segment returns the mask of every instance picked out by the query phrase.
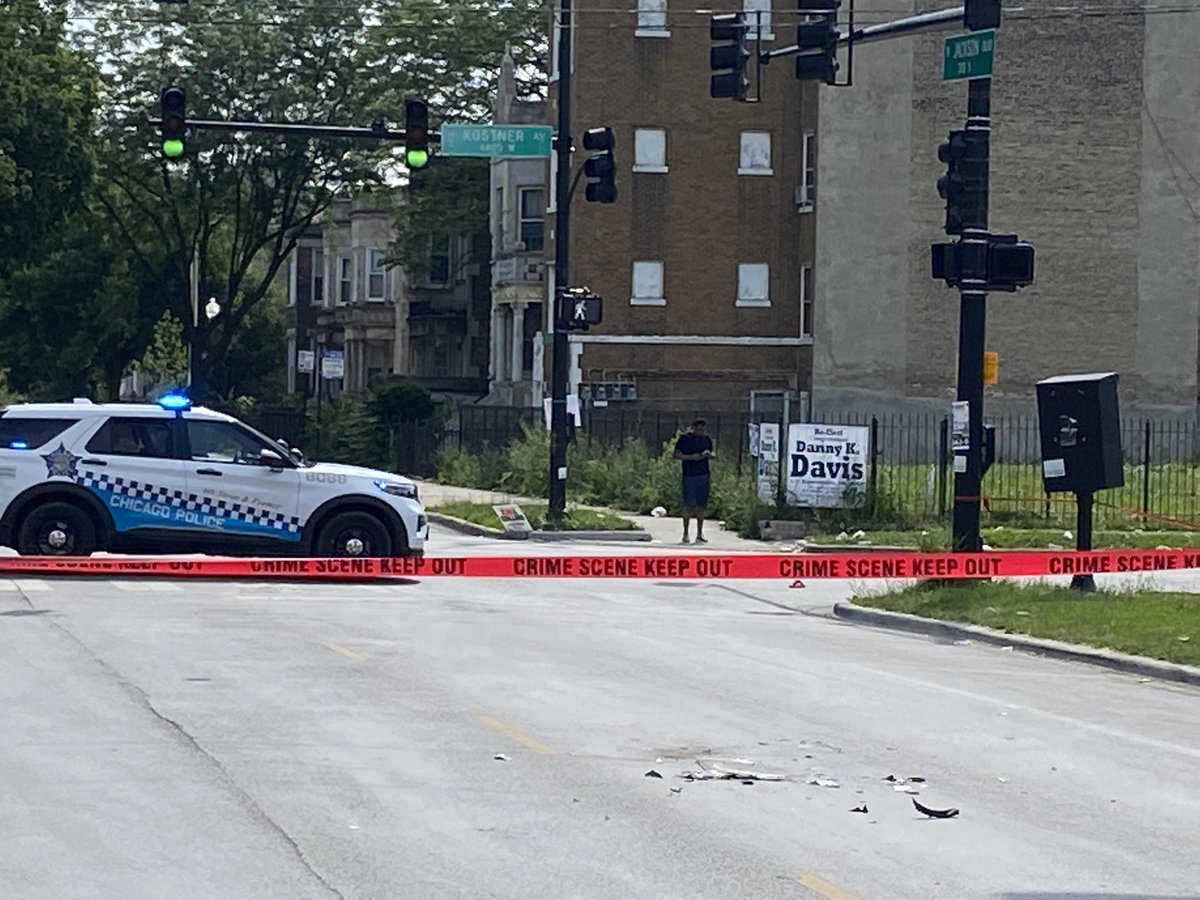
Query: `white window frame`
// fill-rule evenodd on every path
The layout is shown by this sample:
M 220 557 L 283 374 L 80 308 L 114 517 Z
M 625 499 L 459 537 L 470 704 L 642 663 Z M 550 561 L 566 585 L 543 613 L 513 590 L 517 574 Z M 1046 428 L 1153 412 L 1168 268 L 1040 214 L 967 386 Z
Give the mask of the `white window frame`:
M 813 319 L 815 295 L 815 284 L 813 266 L 809 264 L 803 264 L 800 270 L 800 310 L 801 314 L 800 329 L 800 337 L 805 338 L 813 338 Z M 810 282 L 812 282 L 812 286 L 810 290 Z
M 354 301 L 354 288 L 353 277 L 354 273 L 353 258 L 347 255 L 338 255 L 337 262 L 338 287 L 336 297 L 336 304 L 340 306 Z
M 318 306 L 325 306 L 325 292 L 326 288 L 325 281 L 325 261 L 323 248 L 313 248 L 310 257 L 310 289 L 311 305 Z M 317 290 L 319 280 L 320 291 Z
M 666 305 L 664 282 L 665 276 L 663 260 L 634 260 L 631 267 L 631 290 L 630 304 L 634 306 L 653 306 L 660 307 Z M 639 295 L 637 286 L 639 281 L 644 279 L 648 276 L 652 280 L 657 280 L 657 291 L 649 291 Z
M 746 14 L 745 23 L 750 27 L 754 27 L 757 22 L 757 13 L 760 9 L 764 13 L 759 37 L 764 41 L 773 40 L 775 36 L 772 30 L 771 0 L 743 0 L 743 10 Z M 749 31 L 747 37 L 752 37 L 753 33 Z
M 815 130 L 805 130 L 802 135 L 801 173 L 800 192 L 798 207 L 800 212 L 812 212 L 815 208 L 816 182 L 816 169 L 814 155 L 816 140 Z
M 526 242 L 525 252 L 540 253 L 544 251 L 546 239 L 546 221 L 544 212 L 534 216 L 525 216 L 525 197 L 527 193 L 537 192 L 542 194 L 544 199 L 546 192 L 542 185 L 529 185 L 518 188 L 517 225 L 516 241 L 524 244 L 524 237 L 523 228 L 526 223 L 540 222 L 542 226 L 542 246 L 538 248 L 530 248 Z
M 770 268 L 768 263 L 760 262 L 738 264 L 738 280 L 736 306 L 741 307 L 763 308 L 771 306 L 770 295 Z M 752 283 L 752 279 L 757 280 L 761 279 L 765 288 L 762 293 L 758 292 Z
M 368 302 L 383 302 L 386 298 L 386 268 L 384 264 L 384 251 L 378 248 L 368 248 L 366 261 L 367 273 L 366 298 Z M 378 291 L 374 290 L 377 279 Z
M 634 161 L 633 171 L 641 173 L 668 173 L 667 157 L 666 129 L 657 127 L 635 128 L 634 153 Z M 650 144 L 654 139 L 657 135 L 659 140 L 661 152 L 657 154 L 653 153 Z M 642 161 L 642 157 L 648 157 L 651 161 Z
M 668 0 L 638 0 L 635 37 L 658 38 L 670 38 L 670 32 L 667 27 L 667 10 Z
M 771 133 L 763 131 L 744 131 L 740 133 L 739 146 L 739 165 L 737 175 L 764 176 L 770 176 L 774 174 L 771 164 Z M 767 155 L 766 160 L 766 166 L 754 165 L 752 149 L 755 141 L 747 139 L 765 137 Z

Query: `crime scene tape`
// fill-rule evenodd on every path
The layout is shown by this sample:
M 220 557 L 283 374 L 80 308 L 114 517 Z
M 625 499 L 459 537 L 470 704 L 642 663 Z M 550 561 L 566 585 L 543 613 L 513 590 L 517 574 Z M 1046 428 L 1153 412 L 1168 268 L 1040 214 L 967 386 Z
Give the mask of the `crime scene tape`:
M 244 558 L 214 557 L 181 559 L 165 557 L 0 557 L 0 572 L 11 575 L 144 576 L 165 578 L 300 579 L 347 580 L 437 577 L 498 578 L 755 579 L 899 579 L 1015 577 L 1144 572 L 1200 568 L 1200 549 L 1075 551 L 1016 550 L 967 553 L 904 551 L 768 554 L 721 554 L 598 556 L 502 556 L 376 558 Z

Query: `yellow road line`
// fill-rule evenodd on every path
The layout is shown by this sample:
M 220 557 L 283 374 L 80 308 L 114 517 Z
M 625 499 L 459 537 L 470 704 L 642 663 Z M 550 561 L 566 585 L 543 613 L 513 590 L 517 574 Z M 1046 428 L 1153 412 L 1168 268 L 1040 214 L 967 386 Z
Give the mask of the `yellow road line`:
M 363 657 L 356 652 L 339 644 L 330 642 L 325 642 L 323 646 L 335 653 L 352 660 L 361 660 Z
M 794 876 L 796 882 L 830 900 L 861 900 L 857 896 L 835 885 L 814 874 L 807 873 Z
M 554 749 L 538 740 L 525 734 L 514 727 L 491 716 L 483 714 L 476 715 L 477 721 L 524 747 L 542 755 L 550 755 L 554 753 Z

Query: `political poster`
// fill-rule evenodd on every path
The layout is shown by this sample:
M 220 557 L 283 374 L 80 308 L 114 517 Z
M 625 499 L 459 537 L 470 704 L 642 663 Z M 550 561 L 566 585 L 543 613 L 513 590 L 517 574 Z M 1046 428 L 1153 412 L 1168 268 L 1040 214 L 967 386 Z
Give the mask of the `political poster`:
M 791 505 L 801 507 L 840 508 L 855 508 L 865 505 L 869 456 L 869 427 L 794 423 L 789 426 L 786 460 L 787 467 L 786 500 Z
M 764 423 L 759 424 L 758 456 L 756 462 L 756 480 L 758 497 L 764 503 L 775 503 L 779 479 L 779 457 L 780 425 L 776 423 Z

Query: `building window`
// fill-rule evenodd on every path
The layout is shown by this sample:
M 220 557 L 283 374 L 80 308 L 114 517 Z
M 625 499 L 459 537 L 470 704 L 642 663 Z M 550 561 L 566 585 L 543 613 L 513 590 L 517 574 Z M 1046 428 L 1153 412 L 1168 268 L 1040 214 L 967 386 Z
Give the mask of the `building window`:
M 759 25 L 759 37 L 764 40 L 771 40 L 775 38 L 771 28 L 771 0 L 744 0 L 743 8 L 746 13 L 745 21 L 750 30 L 747 36 L 752 36 L 755 25 Z M 761 11 L 761 19 L 758 17 Z
M 633 172 L 667 173 L 668 169 L 666 161 L 665 129 L 657 128 L 637 128 L 635 132 L 635 155 Z
M 632 280 L 631 305 L 652 306 L 666 306 L 663 284 L 663 261 L 634 261 L 632 265 Z
M 427 280 L 430 286 L 445 287 L 450 283 L 451 239 L 447 237 L 433 245 L 431 249 L 429 271 Z
M 812 211 L 815 206 L 815 194 L 816 190 L 815 177 L 816 168 L 815 164 L 816 136 L 813 131 L 805 131 L 802 136 L 802 167 L 800 188 L 796 202 L 802 211 Z
M 311 301 L 313 305 L 325 305 L 326 301 L 325 290 L 325 261 L 323 249 L 313 249 L 311 257 L 311 276 L 312 296 Z
M 738 175 L 772 175 L 773 171 L 771 167 L 771 135 L 767 132 L 742 132 L 740 138 L 740 151 Z
M 637 24 L 635 35 L 639 37 L 670 37 L 667 28 L 667 0 L 638 0 L 637 9 Z
M 339 289 L 337 303 L 344 304 L 352 302 L 353 277 L 352 259 L 347 256 L 338 256 Z
M 384 254 L 382 250 L 372 248 L 368 250 L 367 264 L 368 268 L 368 286 L 367 299 L 373 301 L 381 301 L 385 299 L 385 279 Z
M 761 307 L 770 306 L 769 291 L 769 265 L 765 263 L 743 263 L 738 265 L 738 291 L 736 305 L 746 307 Z
M 801 331 L 800 336 L 809 338 L 813 337 L 813 309 L 815 290 L 813 275 L 813 267 L 809 265 L 801 266 Z
M 541 252 L 544 246 L 545 191 L 540 187 L 520 190 L 520 206 L 519 239 L 523 244 L 526 252 Z

